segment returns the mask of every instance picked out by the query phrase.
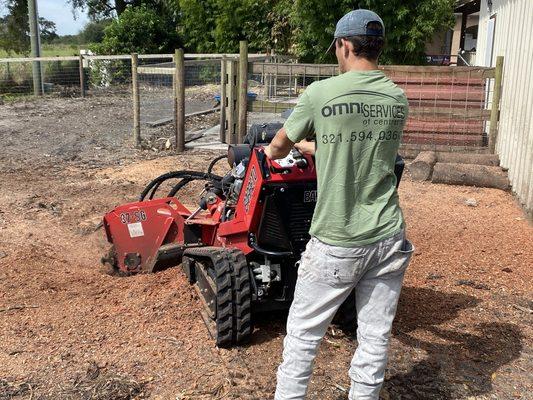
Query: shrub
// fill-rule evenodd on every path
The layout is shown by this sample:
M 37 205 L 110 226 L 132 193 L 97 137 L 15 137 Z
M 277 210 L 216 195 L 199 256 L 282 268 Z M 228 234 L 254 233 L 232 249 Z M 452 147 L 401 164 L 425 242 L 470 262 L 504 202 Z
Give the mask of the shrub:
M 120 16 L 104 29 L 104 36 L 102 42 L 91 46 L 91 50 L 100 54 L 129 54 L 134 52 L 143 53 L 172 53 L 180 44 L 179 38 L 176 29 L 169 29 L 173 24 L 168 17 L 159 15 L 155 10 L 143 6 L 138 7 L 128 7 Z

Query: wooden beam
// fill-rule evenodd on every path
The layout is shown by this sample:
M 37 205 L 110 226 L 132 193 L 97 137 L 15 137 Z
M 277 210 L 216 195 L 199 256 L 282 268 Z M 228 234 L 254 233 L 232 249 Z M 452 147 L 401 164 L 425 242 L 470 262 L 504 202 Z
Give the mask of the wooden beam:
M 491 112 L 490 119 L 489 142 L 489 148 L 491 153 L 495 153 L 495 149 L 497 140 L 498 132 L 499 110 L 499 106 L 501 95 L 502 86 L 503 68 L 504 56 L 498 56 L 496 62 L 495 75 L 494 90 L 492 100 Z
M 84 98 L 86 93 L 85 92 L 85 76 L 83 64 L 83 56 L 81 53 L 79 56 L 79 70 L 80 90 L 80 94 L 82 98 Z
M 481 120 L 488 120 L 491 114 L 491 110 L 479 109 L 450 108 L 444 107 L 423 107 L 411 106 L 409 110 L 409 115 L 414 116 L 427 116 L 431 117 L 436 116 L 442 118 L 451 118 Z M 285 102 L 273 102 L 265 100 L 255 100 L 249 103 L 250 111 L 257 112 L 279 112 L 295 107 L 297 103 Z
M 175 113 L 175 129 L 176 151 L 180 153 L 185 150 L 185 78 L 184 55 L 183 49 L 176 49 L 174 57 L 175 68 L 174 83 Z
M 465 119 L 485 120 L 489 120 L 492 110 L 478 109 L 451 108 L 441 107 L 424 107 L 410 106 L 409 111 L 409 115 L 412 116 L 416 115 L 419 116 L 425 116 L 423 115 L 432 116 L 445 117 Z
M 284 111 L 288 109 L 296 107 L 296 103 L 272 102 L 261 100 L 255 100 L 249 103 L 249 111 L 256 112 L 266 112 L 275 113 Z
M 460 39 L 459 50 L 465 50 L 464 47 L 466 34 L 467 22 L 468 14 L 465 12 L 462 13 L 461 26 Z
M 236 136 L 236 115 L 237 93 L 237 67 L 236 62 L 232 59 L 228 59 L 227 62 L 226 95 L 227 95 L 226 102 L 226 109 L 225 114 L 227 123 L 226 124 L 226 143 L 231 144 L 237 143 Z
M 453 76 L 456 78 L 481 79 L 490 77 L 494 68 L 457 66 L 380 66 L 379 69 L 390 75 L 404 75 L 409 78 L 419 74 L 426 74 L 430 77 L 433 74 L 443 78 Z M 249 72 L 256 75 L 267 74 L 277 74 L 283 76 L 287 76 L 304 75 L 308 77 L 321 77 L 334 76 L 338 75 L 338 66 L 333 64 L 307 64 L 277 63 L 249 62 Z
M 247 126 L 247 104 L 248 82 L 248 44 L 245 40 L 240 42 L 239 72 L 238 99 L 238 115 L 237 138 L 237 143 L 242 144 L 245 136 L 246 136 Z
M 141 142 L 140 121 L 140 99 L 139 90 L 138 75 L 137 71 L 138 67 L 138 56 L 136 52 L 131 55 L 131 70 L 132 84 L 133 106 L 133 135 L 134 143 L 135 147 L 139 147 Z
M 221 73 L 220 74 L 220 135 L 219 139 L 221 143 L 226 143 L 226 133 L 225 135 L 226 127 L 226 97 L 227 75 L 227 60 L 224 56 L 220 62 Z

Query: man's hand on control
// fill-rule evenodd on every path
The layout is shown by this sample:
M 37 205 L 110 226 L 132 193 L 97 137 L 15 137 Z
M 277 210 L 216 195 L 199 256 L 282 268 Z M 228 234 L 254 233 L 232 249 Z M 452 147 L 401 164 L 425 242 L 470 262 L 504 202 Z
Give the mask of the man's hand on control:
M 272 153 L 269 145 L 265 147 L 264 148 L 264 154 L 270 159 L 272 159 Z
M 313 155 L 315 155 L 316 146 L 315 142 L 304 139 L 304 140 L 294 144 L 294 147 L 299 151 L 304 154 Z

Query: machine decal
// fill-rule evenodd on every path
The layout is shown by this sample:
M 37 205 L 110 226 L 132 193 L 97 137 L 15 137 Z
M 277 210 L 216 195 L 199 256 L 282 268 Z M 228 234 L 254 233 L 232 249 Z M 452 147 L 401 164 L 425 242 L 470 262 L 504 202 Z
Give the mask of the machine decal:
M 249 211 L 250 206 L 250 202 L 257 180 L 257 176 L 256 172 L 255 167 L 252 167 L 250 174 L 250 177 L 247 186 L 245 190 L 244 200 L 244 204 L 246 213 L 250 212 Z
M 317 190 L 307 190 L 309 191 L 304 191 L 304 197 L 303 201 L 306 203 L 316 202 L 317 200 Z
M 137 222 L 146 221 L 147 217 L 145 211 L 141 210 L 140 211 L 136 211 L 132 213 L 125 212 L 120 214 L 120 219 L 123 224 L 127 224 Z
M 144 236 L 144 232 L 143 230 L 142 223 L 140 222 L 137 222 L 133 223 L 127 224 L 128 230 L 131 238 Z

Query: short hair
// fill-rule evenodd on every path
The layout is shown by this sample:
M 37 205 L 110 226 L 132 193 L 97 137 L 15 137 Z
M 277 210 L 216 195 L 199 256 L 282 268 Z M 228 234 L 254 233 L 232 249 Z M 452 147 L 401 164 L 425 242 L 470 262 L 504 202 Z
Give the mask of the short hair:
M 349 41 L 353 46 L 353 52 L 356 56 L 361 57 L 367 59 L 371 61 L 376 61 L 380 55 L 384 47 L 385 41 L 383 36 L 358 35 L 354 36 L 339 38 L 337 38 L 337 43 L 339 47 L 342 47 L 342 39 Z M 381 24 L 375 23 L 369 23 L 376 26 L 376 28 L 381 28 Z M 370 29 L 375 27 L 369 26 Z

